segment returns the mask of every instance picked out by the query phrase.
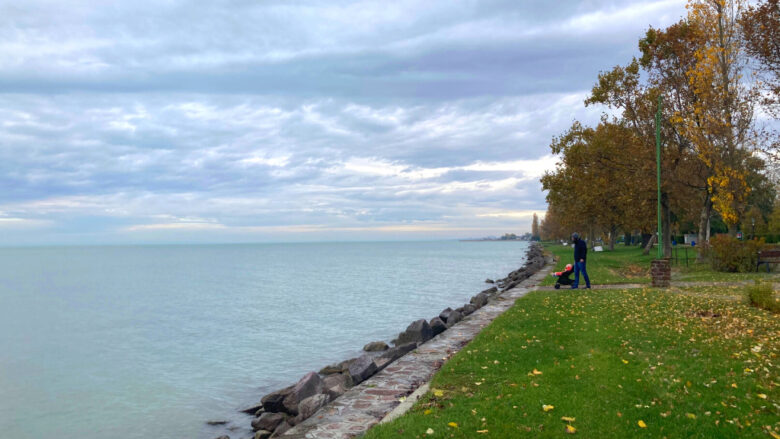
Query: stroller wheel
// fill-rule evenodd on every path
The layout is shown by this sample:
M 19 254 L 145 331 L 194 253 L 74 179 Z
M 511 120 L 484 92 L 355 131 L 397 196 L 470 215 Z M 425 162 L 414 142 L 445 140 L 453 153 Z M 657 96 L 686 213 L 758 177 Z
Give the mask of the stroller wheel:
M 560 284 L 558 283 L 556 283 L 554 287 L 556 289 L 560 289 Z

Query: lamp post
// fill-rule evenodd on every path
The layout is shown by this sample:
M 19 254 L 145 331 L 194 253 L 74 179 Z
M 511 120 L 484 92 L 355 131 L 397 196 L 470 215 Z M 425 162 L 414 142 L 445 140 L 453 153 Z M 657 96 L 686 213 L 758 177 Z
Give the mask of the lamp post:
M 751 223 L 752 227 L 751 232 L 751 239 L 754 239 L 755 237 L 755 217 L 754 217 L 752 218 L 751 219 Z
M 657 197 L 658 201 L 657 205 L 658 217 L 658 244 L 657 259 L 651 261 L 651 278 L 653 287 L 666 288 L 670 287 L 671 272 L 670 259 L 663 259 L 663 245 L 661 199 L 661 156 L 660 152 L 661 146 L 661 141 L 660 137 L 661 131 L 661 117 L 662 97 L 659 93 L 658 100 L 658 110 L 656 114 L 656 148 L 657 170 Z
M 659 93 L 658 100 L 658 107 L 656 115 L 656 141 L 657 175 L 657 210 L 658 244 L 657 259 L 662 259 L 663 255 L 662 223 L 661 200 L 661 156 L 660 152 L 661 146 L 661 117 L 662 97 Z

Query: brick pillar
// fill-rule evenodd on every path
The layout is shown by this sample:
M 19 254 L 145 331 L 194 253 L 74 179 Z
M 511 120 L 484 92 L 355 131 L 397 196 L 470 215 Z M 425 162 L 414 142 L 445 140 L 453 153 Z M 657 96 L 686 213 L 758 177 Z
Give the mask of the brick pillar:
M 671 270 L 670 259 L 660 259 L 658 260 L 653 260 L 651 264 L 651 268 L 652 286 L 655 287 L 665 288 L 670 286 Z

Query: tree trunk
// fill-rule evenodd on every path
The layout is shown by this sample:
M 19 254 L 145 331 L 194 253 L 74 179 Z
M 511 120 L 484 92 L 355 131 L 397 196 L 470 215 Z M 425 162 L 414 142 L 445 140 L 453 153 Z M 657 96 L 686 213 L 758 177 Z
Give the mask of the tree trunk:
M 629 246 L 631 245 L 632 235 L 631 233 L 627 232 L 624 235 L 624 240 L 625 246 Z
M 709 232 L 710 220 L 712 209 L 712 202 L 708 192 L 705 196 L 705 201 L 700 213 L 699 226 L 697 237 L 697 245 L 700 246 L 705 245 L 705 243 L 709 241 Z M 698 252 L 696 262 L 704 262 L 705 259 L 704 252 Z
M 588 232 L 588 242 L 590 245 L 590 251 L 591 249 L 592 251 L 595 246 L 594 231 L 594 227 L 591 225 L 589 225 Z
M 649 233 L 642 233 L 641 236 L 641 245 L 642 247 L 646 247 L 650 241 L 653 236 L 653 234 Z
M 672 256 L 671 233 L 671 216 L 668 197 L 667 193 L 663 193 L 661 206 L 662 208 L 662 241 L 664 258 L 669 258 Z
M 657 239 L 657 234 L 653 234 L 648 242 L 648 243 L 643 252 L 643 255 L 648 255 L 650 252 Z
M 617 236 L 617 226 L 613 225 L 610 230 L 610 240 L 609 249 L 610 251 L 614 251 L 615 243 Z

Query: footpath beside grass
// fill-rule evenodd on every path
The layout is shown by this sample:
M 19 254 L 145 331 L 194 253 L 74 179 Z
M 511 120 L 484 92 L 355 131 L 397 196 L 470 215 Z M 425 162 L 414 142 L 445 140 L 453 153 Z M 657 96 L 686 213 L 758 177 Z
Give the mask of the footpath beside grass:
M 419 401 L 410 412 L 395 421 L 371 429 L 364 438 L 471 438 L 560 437 L 572 434 L 590 438 L 631 437 L 772 437 L 780 439 L 780 315 L 747 305 L 742 287 L 696 286 L 691 288 L 533 291 L 519 301 L 449 360 L 433 379 L 430 392 Z M 644 283 L 641 277 L 627 277 L 636 270 L 630 266 L 647 267 L 651 258 L 636 258 L 630 247 L 611 253 L 601 253 L 589 259 L 588 270 L 594 283 Z

